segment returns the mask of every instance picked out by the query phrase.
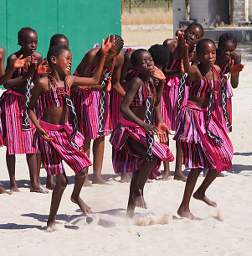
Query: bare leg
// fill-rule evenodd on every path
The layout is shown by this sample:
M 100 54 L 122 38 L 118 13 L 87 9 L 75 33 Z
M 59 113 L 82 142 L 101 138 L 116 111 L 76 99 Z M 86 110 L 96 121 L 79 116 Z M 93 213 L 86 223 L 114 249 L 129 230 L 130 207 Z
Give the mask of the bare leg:
M 51 204 L 50 208 L 50 212 L 47 223 L 47 230 L 49 231 L 53 231 L 55 230 L 55 226 L 56 216 L 59 206 L 63 193 L 67 185 L 67 178 L 65 174 L 64 172 L 64 174 L 60 174 L 56 176 L 56 184 L 52 194 Z
M 121 180 L 119 180 L 123 183 L 129 183 L 131 180 L 132 174 L 127 172 L 125 173 L 121 173 Z
M 75 183 L 73 191 L 71 196 L 71 200 L 72 202 L 77 204 L 85 215 L 86 214 L 92 213 L 91 209 L 80 197 L 80 192 L 82 188 L 85 178 L 87 175 L 87 169 L 80 172 L 81 173 L 76 174 L 75 179 Z
M 170 171 L 170 166 L 169 162 L 163 162 L 164 167 L 164 171 L 162 179 L 165 180 L 169 180 L 171 174 Z
M 174 177 L 175 180 L 180 180 L 184 182 L 186 181 L 186 177 L 183 173 L 182 169 L 183 155 L 182 149 L 180 143 L 176 142 L 176 163 Z
M 205 194 L 206 191 L 211 184 L 215 179 L 217 176 L 218 178 L 219 173 L 214 170 L 209 170 L 201 185 L 200 186 L 193 195 L 194 198 L 200 200 L 201 200 L 210 206 L 215 207 L 217 207 L 217 204 L 213 201 L 210 200 Z
M 90 157 L 90 148 L 91 140 L 87 139 L 85 140 L 84 149 L 85 153 L 89 156 L 87 157 Z M 88 174 L 87 176 L 86 174 L 83 186 L 91 186 L 92 184 L 89 180 Z
M 15 174 L 15 169 L 16 159 L 15 155 L 12 155 L 8 154 L 8 148 L 6 151 L 6 159 L 7 167 L 9 175 L 10 181 L 10 190 L 14 192 L 19 192 L 19 190 L 16 183 Z
M 131 181 L 130 190 L 129 200 L 128 201 L 127 214 L 130 218 L 134 216 L 134 211 L 136 206 L 139 206 L 143 208 L 146 208 L 146 204 L 143 198 L 143 190 L 150 173 L 157 164 L 157 160 L 154 156 L 151 160 L 147 161 L 144 162 L 139 171 L 135 172 L 134 173 Z
M 94 171 L 93 176 L 93 183 L 96 184 L 104 184 L 106 181 L 102 178 L 101 174 L 103 161 L 104 153 L 105 141 L 105 137 L 103 136 L 94 140 L 93 145 L 93 157 L 94 155 L 93 168 Z
M 177 212 L 179 216 L 191 219 L 193 219 L 195 218 L 191 212 L 190 213 L 189 205 L 191 197 L 197 181 L 199 175 L 201 171 L 201 169 L 193 169 L 195 170 L 191 170 L 187 178 L 186 184 L 182 201 Z
M 37 155 L 35 154 L 26 154 L 26 157 L 28 165 L 30 178 L 30 190 L 31 192 L 44 193 L 48 193 L 48 191 L 44 190 L 40 185 L 40 183 L 38 177 L 39 170 L 38 167 Z

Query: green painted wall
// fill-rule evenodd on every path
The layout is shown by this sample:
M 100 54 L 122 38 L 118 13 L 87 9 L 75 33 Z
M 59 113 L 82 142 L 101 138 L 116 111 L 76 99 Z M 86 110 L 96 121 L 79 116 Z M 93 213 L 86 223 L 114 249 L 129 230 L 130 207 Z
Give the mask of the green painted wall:
M 20 28 L 25 26 L 29 26 L 35 29 L 38 33 L 39 42 L 38 43 L 38 51 L 45 56 L 47 52 L 50 38 L 54 33 L 63 33 L 70 39 L 70 47 L 73 53 L 73 71 L 87 50 L 92 47 L 94 43 L 99 42 L 109 33 L 114 34 L 121 34 L 121 0 L 0 0 L 0 46 L 5 48 L 8 55 L 18 49 L 17 40 L 17 33 Z

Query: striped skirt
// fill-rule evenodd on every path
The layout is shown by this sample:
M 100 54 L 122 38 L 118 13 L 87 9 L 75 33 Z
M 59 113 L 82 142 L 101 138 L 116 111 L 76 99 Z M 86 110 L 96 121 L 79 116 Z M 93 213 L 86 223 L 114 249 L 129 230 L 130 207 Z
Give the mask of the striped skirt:
M 209 169 L 213 169 L 219 172 L 226 170 L 230 170 L 232 166 L 233 151 L 233 147 L 231 142 L 228 136 L 225 128 L 219 120 L 213 114 L 209 125 L 209 130 L 214 134 L 218 136 L 222 141 L 221 145 L 215 144 L 213 140 L 207 135 L 206 129 L 206 125 L 207 109 L 200 108 L 190 101 L 188 101 L 188 104 L 181 109 L 178 116 L 178 125 L 176 133 L 174 139 L 180 142 L 182 147 L 185 167 L 190 169 L 199 168 Z
M 9 155 L 16 154 L 33 154 L 37 152 L 37 149 L 33 145 L 33 136 L 36 130 L 33 124 L 31 122 L 31 128 L 28 130 L 22 130 L 22 122 L 25 104 L 25 96 L 12 90 L 7 90 L 1 97 L 1 113 L 2 129 L 4 144 L 7 148 Z
M 113 130 L 118 126 L 121 116 L 120 108 L 123 97 L 118 94 L 114 89 L 111 94 L 110 111 L 111 116 L 112 128 Z
M 176 131 L 177 124 L 178 108 L 177 103 L 178 105 L 178 95 L 179 77 L 173 77 L 169 79 L 168 79 L 163 91 L 163 94 L 161 98 L 161 113 L 164 121 L 167 125 L 172 131 Z M 187 103 L 186 102 L 188 97 L 188 88 L 186 85 L 184 97 L 182 105 Z
M 69 124 L 59 125 L 48 123 L 44 121 L 40 121 L 41 126 L 48 134 L 52 139 L 52 141 L 47 141 L 40 137 L 37 132 L 34 138 L 34 143 L 38 142 L 38 146 L 41 153 L 42 161 L 47 172 L 52 175 L 56 175 L 64 172 L 63 161 L 64 161 L 72 168 L 75 173 L 77 173 L 91 165 L 91 161 L 85 153 L 83 148 L 84 142 L 84 138 L 81 133 L 77 132 L 75 138 L 76 144 L 78 144 L 79 148 L 74 147 L 70 142 L 70 136 L 72 133 L 72 128 Z
M 71 94 L 72 99 L 74 103 L 78 119 L 78 130 L 83 134 L 86 139 L 95 139 L 101 136 L 106 136 L 110 134 L 112 130 L 111 118 L 110 113 L 110 93 L 106 92 L 104 104 L 104 119 L 102 124 L 103 130 L 102 132 L 99 132 L 99 123 L 100 105 L 101 91 L 84 90 L 75 88 Z
M 117 173 L 128 173 L 139 170 L 141 166 L 146 160 L 147 153 L 140 154 L 132 151 L 132 143 L 130 146 L 127 142 L 128 138 L 132 138 L 135 142 L 140 144 L 147 148 L 146 141 L 146 135 L 145 131 L 141 127 L 130 121 L 120 118 L 120 125 L 113 131 L 111 136 L 110 141 L 112 145 L 112 161 L 114 169 Z M 155 141 L 153 145 L 152 151 L 154 156 L 159 160 L 157 164 L 154 168 L 151 173 L 151 178 L 156 178 L 159 174 L 159 168 L 162 161 L 173 161 L 174 158 L 168 146 Z

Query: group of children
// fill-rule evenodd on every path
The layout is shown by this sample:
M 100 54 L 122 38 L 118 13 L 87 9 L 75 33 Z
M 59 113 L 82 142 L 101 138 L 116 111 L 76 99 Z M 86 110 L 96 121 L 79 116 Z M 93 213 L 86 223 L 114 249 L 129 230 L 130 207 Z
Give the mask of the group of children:
M 6 161 L 10 179 L 10 190 L 18 191 L 15 176 L 15 154 L 26 154 L 31 183 L 30 188 L 31 192 L 49 192 L 42 188 L 39 179 L 41 162 L 47 172 L 47 188 L 53 190 L 50 211 L 47 224 L 49 230 L 54 230 L 56 216 L 62 195 L 67 184 L 67 179 L 62 161 L 66 162 L 75 172 L 75 183 L 71 199 L 86 215 L 92 210 L 80 197 L 81 186 L 90 184 L 87 173 L 88 167 L 93 164 L 93 177 L 92 182 L 102 184 L 106 182 L 101 175 L 104 152 L 105 136 L 111 135 L 110 140 L 112 147 L 112 160 L 114 171 L 121 175 L 122 181 L 131 180 L 127 212 L 129 217 L 133 217 L 135 207 L 146 207 L 143 192 L 147 178 L 157 178 L 160 174 L 159 170 L 162 161 L 164 165 L 163 179 L 167 179 L 170 175 L 169 163 L 175 159 L 169 148 L 168 135 L 175 131 L 176 149 L 176 163 L 174 179 L 186 181 L 183 199 L 177 213 L 182 217 L 195 218 L 190 211 L 189 204 L 198 176 L 203 169 L 208 171 L 202 183 L 193 195 L 195 199 L 201 200 L 211 206 L 217 206 L 204 193 L 221 171 L 230 170 L 232 165 L 233 147 L 228 135 L 231 130 L 232 122 L 231 102 L 232 88 L 238 87 L 239 73 L 243 67 L 240 56 L 236 51 L 237 41 L 232 34 L 223 34 L 219 40 L 218 49 L 211 39 L 202 39 L 205 30 L 199 23 L 192 23 L 184 30 L 178 31 L 175 39 L 166 39 L 164 43 L 151 46 L 149 50 L 143 49 L 124 49 L 124 40 L 118 35 L 108 36 L 106 40 L 86 53 L 73 75 L 71 75 L 72 56 L 67 37 L 62 34 L 55 34 L 51 39 L 46 60 L 36 51 L 38 40 L 37 31 L 27 27 L 21 29 L 18 33 L 19 50 L 8 57 L 6 69 L 4 71 L 4 50 L 0 49 L 0 82 L 6 89 L 1 98 L 1 133 L 0 144 L 6 146 Z M 89 160 L 91 140 L 93 143 L 93 163 Z M 190 171 L 188 177 L 183 174 L 182 163 Z M 4 192 L 4 188 L 0 188 L 0 192 Z

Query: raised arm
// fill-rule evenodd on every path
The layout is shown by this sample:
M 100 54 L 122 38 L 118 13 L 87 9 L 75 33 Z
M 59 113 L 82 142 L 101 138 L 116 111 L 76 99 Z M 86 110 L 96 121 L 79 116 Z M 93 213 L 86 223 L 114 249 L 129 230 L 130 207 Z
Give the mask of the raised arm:
M 244 66 L 241 63 L 241 55 L 239 53 L 235 52 L 234 52 L 231 57 L 231 65 L 230 69 L 231 77 L 231 84 L 233 88 L 237 88 L 239 84 L 239 74 L 242 70 Z
M 96 85 L 100 83 L 100 80 L 104 66 L 106 58 L 106 57 L 114 42 L 114 38 L 111 40 L 109 36 L 106 41 L 102 41 L 102 45 L 100 50 L 101 54 L 101 57 L 95 72 L 92 77 L 87 77 L 73 76 L 73 83 L 78 85 L 79 86 Z M 87 56 L 87 59 L 84 58 L 83 65 L 86 64 L 90 64 L 93 62 L 89 61 L 88 63 L 88 57 L 90 61 L 91 56 Z
M 122 69 L 124 62 L 124 57 L 122 53 L 121 53 L 117 56 L 115 66 L 112 77 L 112 86 L 115 91 L 120 95 L 123 96 L 125 95 L 125 91 L 120 82 L 121 79 Z

